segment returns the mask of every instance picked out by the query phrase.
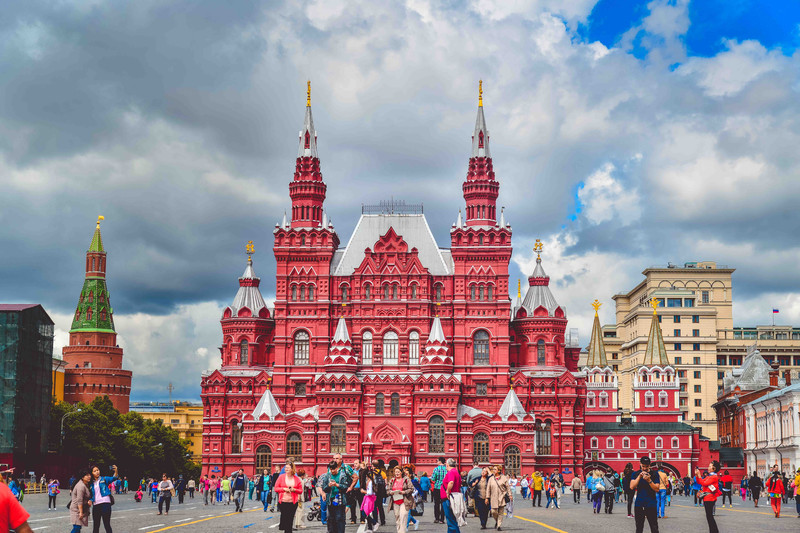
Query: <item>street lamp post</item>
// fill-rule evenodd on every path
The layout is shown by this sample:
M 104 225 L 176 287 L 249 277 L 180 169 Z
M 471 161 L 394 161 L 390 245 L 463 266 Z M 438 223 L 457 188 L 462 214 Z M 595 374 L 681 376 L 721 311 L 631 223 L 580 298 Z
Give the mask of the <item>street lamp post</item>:
M 64 415 L 63 416 L 61 420 L 60 439 L 59 447 L 60 449 L 63 445 L 63 439 L 65 434 L 64 429 L 64 422 L 66 418 L 67 417 L 73 414 L 82 412 L 82 408 L 79 408 L 74 411 L 69 412 Z

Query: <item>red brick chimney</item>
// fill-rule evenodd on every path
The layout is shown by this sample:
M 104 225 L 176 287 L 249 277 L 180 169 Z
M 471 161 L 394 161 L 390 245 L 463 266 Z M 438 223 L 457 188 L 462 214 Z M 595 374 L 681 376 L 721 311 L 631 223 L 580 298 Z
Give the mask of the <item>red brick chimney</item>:
M 769 373 L 769 386 L 777 388 L 778 384 L 779 376 L 779 363 L 775 362 L 771 362 L 771 370 Z

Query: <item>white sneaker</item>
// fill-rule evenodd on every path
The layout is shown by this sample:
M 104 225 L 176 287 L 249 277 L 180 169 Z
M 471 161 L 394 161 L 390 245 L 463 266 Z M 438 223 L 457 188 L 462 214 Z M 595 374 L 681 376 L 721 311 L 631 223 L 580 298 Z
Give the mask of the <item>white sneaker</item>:
M 414 529 L 415 531 L 419 529 L 419 521 L 417 521 L 414 526 Z

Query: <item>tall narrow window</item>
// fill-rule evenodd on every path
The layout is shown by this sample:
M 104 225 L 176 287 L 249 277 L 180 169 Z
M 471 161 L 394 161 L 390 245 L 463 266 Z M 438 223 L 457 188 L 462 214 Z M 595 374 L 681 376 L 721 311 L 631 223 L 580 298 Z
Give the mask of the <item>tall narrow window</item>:
M 400 416 L 400 397 L 398 393 L 393 393 L 391 396 L 391 416 Z
M 654 407 L 654 395 L 652 391 L 647 391 L 645 394 L 645 407 Z
M 370 284 L 366 284 L 364 290 L 364 296 L 366 300 L 370 300 L 371 298 L 371 286 Z
M 470 298 L 471 300 L 475 300 L 476 298 L 476 287 L 475 285 L 471 285 L 470 288 Z
M 372 350 L 373 336 L 370 331 L 364 331 L 362 335 L 362 364 L 366 365 L 372 363 Z
M 484 237 L 485 236 L 481 235 L 479 237 L 479 245 L 483 246 L 484 244 Z
M 440 415 L 435 415 L 430 419 L 429 426 L 429 435 L 428 452 L 431 454 L 439 454 L 444 453 L 445 449 L 444 436 L 444 420 Z
M 438 283 L 435 288 L 435 297 L 436 301 L 441 301 L 443 292 L 442 291 L 442 286 Z
M 346 450 L 346 422 L 344 417 L 340 415 L 336 415 L 331 420 L 330 447 L 331 453 L 338 453 L 343 454 Z
M 473 361 L 475 365 L 490 365 L 489 350 L 489 334 L 483 330 L 478 330 L 473 336 Z
M 604 391 L 600 393 L 599 398 L 599 407 L 602 408 L 608 408 L 608 394 Z
M 297 462 L 300 462 L 302 458 L 302 436 L 298 433 L 290 433 L 287 437 L 287 459 L 290 458 Z
M 384 285 L 384 294 L 383 299 L 388 300 L 390 295 L 390 288 L 389 284 L 385 284 L 387 285 Z
M 308 300 L 311 301 L 313 300 L 314 296 L 314 287 L 313 285 L 309 285 L 308 288 Z
M 376 396 L 375 415 L 385 415 L 385 398 L 383 393 L 378 393 Z
M 294 335 L 294 365 L 309 365 L 309 342 L 310 338 L 308 332 L 300 330 Z
M 474 464 L 484 464 L 489 462 L 489 438 L 487 434 L 483 432 L 478 432 L 473 439 L 473 460 Z
M 298 300 L 297 299 L 297 286 L 295 285 L 293 285 L 291 291 L 291 299 L 294 301 Z
M 249 358 L 249 346 L 247 340 L 242 340 L 240 344 L 240 365 L 247 365 Z
M 398 286 L 397 284 L 393 284 L 392 287 L 392 298 L 393 300 L 397 300 L 398 298 Z
M 348 300 L 348 294 L 349 290 L 347 286 L 343 286 L 341 289 L 341 298 L 343 302 L 349 301 Z
M 241 428 L 238 421 L 235 419 L 231 421 L 231 453 L 236 454 L 241 453 L 241 449 L 242 433 Z
M 552 426 L 550 420 L 545 423 L 540 423 L 536 430 L 535 441 L 536 439 L 536 451 L 537 455 L 550 455 L 552 452 Z
M 271 448 L 267 445 L 260 445 L 256 450 L 256 468 L 260 473 L 264 469 L 270 470 L 272 466 L 272 453 Z
M 537 343 L 537 364 L 541 366 L 546 365 L 545 350 L 545 345 L 544 341 L 540 339 Z
M 398 334 L 392 331 L 389 331 L 383 335 L 383 365 L 398 365 Z
M 417 299 L 418 297 L 418 287 L 415 283 L 411 285 L 411 298 L 413 299 Z
M 411 331 L 409 335 L 409 365 L 417 365 L 419 362 L 419 333 L 416 331 Z
M 515 477 L 520 474 L 521 458 L 520 449 L 516 446 L 512 445 L 507 447 L 504 453 L 504 462 L 506 473 L 507 475 Z
M 484 299 L 484 286 L 482 285 L 480 286 L 479 287 L 479 301 L 483 301 Z

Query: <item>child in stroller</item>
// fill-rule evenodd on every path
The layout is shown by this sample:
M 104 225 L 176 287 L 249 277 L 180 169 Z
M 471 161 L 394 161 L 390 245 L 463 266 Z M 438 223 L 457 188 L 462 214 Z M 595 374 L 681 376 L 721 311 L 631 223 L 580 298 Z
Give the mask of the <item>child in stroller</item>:
M 321 507 L 319 501 L 314 501 L 307 515 L 307 521 L 311 522 L 315 520 L 321 520 Z

